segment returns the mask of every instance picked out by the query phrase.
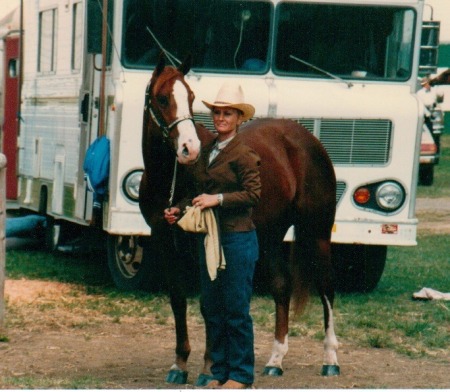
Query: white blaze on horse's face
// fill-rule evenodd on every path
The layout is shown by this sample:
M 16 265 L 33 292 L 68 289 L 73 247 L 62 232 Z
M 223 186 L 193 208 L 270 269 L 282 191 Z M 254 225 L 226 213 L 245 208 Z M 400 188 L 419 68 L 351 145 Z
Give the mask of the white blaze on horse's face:
M 193 121 L 182 121 L 177 125 L 178 131 L 178 139 L 174 141 L 177 155 L 178 162 L 181 164 L 192 164 L 196 162 L 200 153 L 200 148 L 201 144 L 196 131 Z M 175 81 L 173 88 L 173 93 L 177 106 L 177 110 L 176 117 L 179 119 L 184 117 L 189 119 L 190 115 L 189 98 L 189 93 L 188 91 L 181 81 Z

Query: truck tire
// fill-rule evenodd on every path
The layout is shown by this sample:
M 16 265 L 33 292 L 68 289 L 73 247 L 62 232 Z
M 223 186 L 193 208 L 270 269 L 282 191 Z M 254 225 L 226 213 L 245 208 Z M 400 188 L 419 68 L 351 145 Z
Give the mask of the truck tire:
M 60 244 L 61 238 L 61 224 L 52 217 L 48 215 L 46 220 L 45 235 L 45 249 L 50 252 L 55 252 Z
M 348 293 L 367 293 L 373 291 L 379 283 L 385 267 L 387 251 L 387 246 L 373 245 L 335 244 L 333 244 L 332 256 L 335 275 L 335 287 L 337 291 Z
M 157 276 L 155 265 L 158 261 L 156 256 L 151 247 L 146 245 L 142 238 L 138 236 L 108 235 L 107 244 L 108 265 L 111 277 L 116 287 L 121 290 L 126 291 L 134 291 L 138 290 L 153 291 L 158 291 L 162 289 L 161 276 Z
M 420 165 L 419 168 L 419 185 L 428 186 L 429 186 L 433 185 L 434 177 L 434 165 L 430 164 L 425 164 L 427 165 Z

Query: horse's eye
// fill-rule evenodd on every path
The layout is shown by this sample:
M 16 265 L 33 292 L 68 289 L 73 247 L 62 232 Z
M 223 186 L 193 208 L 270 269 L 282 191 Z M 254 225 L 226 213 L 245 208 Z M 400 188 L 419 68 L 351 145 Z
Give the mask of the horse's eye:
M 162 96 L 162 95 L 157 97 L 157 100 L 160 106 L 165 107 L 167 107 L 169 104 L 169 100 L 167 96 Z

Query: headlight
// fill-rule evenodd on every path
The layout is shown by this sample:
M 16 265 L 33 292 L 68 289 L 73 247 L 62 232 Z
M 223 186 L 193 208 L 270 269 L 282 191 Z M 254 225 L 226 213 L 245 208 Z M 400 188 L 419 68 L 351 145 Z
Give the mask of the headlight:
M 366 184 L 356 189 L 353 194 L 353 202 L 359 207 L 367 210 L 371 210 L 383 213 L 392 213 L 399 209 L 403 205 L 406 196 L 404 188 L 398 182 L 392 181 L 381 182 Z
M 403 190 L 399 184 L 392 182 L 388 182 L 380 185 L 376 192 L 376 200 L 378 205 L 383 209 L 391 211 L 395 210 L 399 208 L 403 202 L 405 196 Z
M 142 176 L 144 170 L 135 170 L 126 175 L 122 183 L 122 189 L 125 196 L 131 201 L 135 203 L 139 202 L 139 189 Z

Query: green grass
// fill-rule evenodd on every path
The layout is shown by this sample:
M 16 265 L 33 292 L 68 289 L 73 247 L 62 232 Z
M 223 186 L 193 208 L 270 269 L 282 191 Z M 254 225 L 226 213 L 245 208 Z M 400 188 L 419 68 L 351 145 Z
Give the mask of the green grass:
M 88 376 L 84 377 L 80 377 L 76 379 L 66 380 L 61 380 L 53 378 L 46 378 L 24 377 L 3 377 L 2 379 L 5 384 L 14 386 L 17 389 L 66 389 L 70 390 L 83 389 L 100 389 L 105 386 L 104 380 L 98 380 Z
M 385 272 L 376 290 L 368 294 L 337 294 L 335 307 L 336 331 L 340 339 L 364 347 L 387 348 L 412 357 L 440 357 L 443 350 L 450 350 L 449 330 L 450 320 L 449 304 L 441 301 L 414 301 L 411 295 L 425 286 L 441 291 L 449 291 L 448 276 L 450 245 L 447 235 L 419 235 L 417 247 L 390 247 Z M 49 255 L 43 252 L 14 251 L 7 254 L 7 274 L 9 278 L 25 278 L 61 281 L 69 283 L 81 284 L 90 295 L 81 305 L 76 299 L 79 294 L 76 290 L 71 294 L 74 300 L 51 305 L 68 309 L 82 305 L 85 309 L 104 315 L 107 319 L 120 323 L 123 317 L 144 317 L 151 314 L 156 324 L 167 324 L 172 317 L 167 295 L 143 292 L 127 293 L 117 291 L 105 276 L 104 266 L 95 265 L 87 258 Z M 323 339 L 322 308 L 319 299 L 313 296 L 304 314 L 291 322 L 290 335 L 295 336 L 309 336 L 319 340 Z M 252 306 L 252 313 L 256 327 L 268 331 L 274 331 L 274 304 L 269 296 L 255 296 Z M 189 314 L 201 323 L 198 299 L 195 295 L 189 298 Z M 91 321 L 72 326 L 74 328 L 85 328 Z M 22 320 L 13 318 L 12 324 L 19 327 Z
M 450 197 L 450 134 L 446 134 L 441 136 L 441 155 L 440 159 L 439 164 L 435 166 L 434 171 L 435 178 L 432 186 L 419 186 L 417 196 L 420 197 L 439 198 L 440 197 Z

